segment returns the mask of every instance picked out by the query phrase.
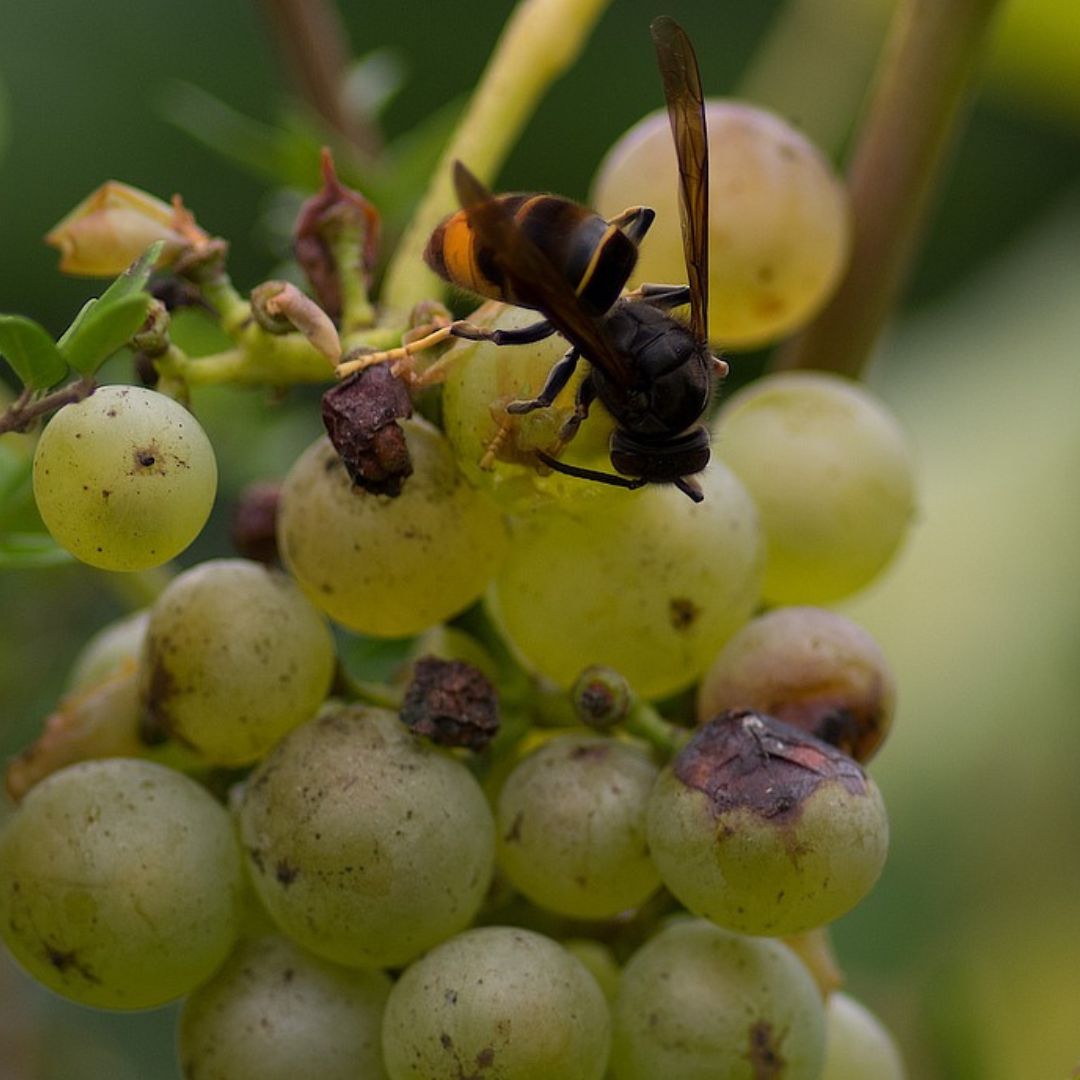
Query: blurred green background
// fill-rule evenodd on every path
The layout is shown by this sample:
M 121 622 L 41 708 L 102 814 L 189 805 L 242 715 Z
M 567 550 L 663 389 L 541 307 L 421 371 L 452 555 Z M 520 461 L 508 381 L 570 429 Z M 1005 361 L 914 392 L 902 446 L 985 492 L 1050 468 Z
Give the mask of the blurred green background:
M 897 670 L 901 704 L 893 738 L 873 768 L 890 808 L 894 839 L 887 871 L 871 897 L 835 928 L 849 989 L 884 1017 L 902 1044 L 912 1080 L 1065 1080 L 1080 1063 L 1080 699 L 1080 9 L 1074 0 L 1005 0 L 984 77 L 901 314 L 880 349 L 868 379 L 905 421 L 920 460 L 922 514 L 903 553 L 879 583 L 843 607 L 877 636 Z M 96 284 L 59 277 L 41 234 L 103 180 L 119 178 L 166 197 L 179 190 L 207 229 L 231 239 L 233 279 L 244 289 L 272 273 L 283 255 L 281 222 L 295 202 L 273 177 L 316 182 L 312 135 L 259 5 L 238 0 L 190 0 L 182 6 L 133 0 L 51 0 L 41 4 L 7 4 L 0 15 L 0 311 L 26 313 L 59 333 Z M 504 169 L 500 187 L 556 190 L 582 199 L 605 147 L 661 99 L 645 26 L 661 9 L 681 20 L 695 42 L 710 95 L 741 93 L 779 109 L 840 155 L 879 46 L 891 0 L 678 0 L 613 0 L 576 67 L 551 89 Z M 84 567 L 0 573 L 0 755 L 24 745 L 57 697 L 71 659 L 88 633 L 125 609 L 125 582 Z M 70 1007 L 29 983 L 0 958 L 0 1076 L 38 1080 L 172 1080 L 172 1051 L 173 1010 L 117 1017 Z M 405 82 L 383 115 L 388 138 L 407 132 L 474 84 L 511 3 L 475 0 L 467 6 L 398 0 L 394 3 L 340 5 L 353 54 L 389 48 L 400 62 Z M 251 478 L 279 474 L 319 426 L 309 393 L 267 413 L 263 394 L 208 393 L 196 403 L 219 452 L 225 496 Z M 245 168 L 175 124 L 180 108 L 208 133 L 212 116 L 191 86 L 257 122 L 305 131 Z M 221 550 L 223 511 L 185 563 Z

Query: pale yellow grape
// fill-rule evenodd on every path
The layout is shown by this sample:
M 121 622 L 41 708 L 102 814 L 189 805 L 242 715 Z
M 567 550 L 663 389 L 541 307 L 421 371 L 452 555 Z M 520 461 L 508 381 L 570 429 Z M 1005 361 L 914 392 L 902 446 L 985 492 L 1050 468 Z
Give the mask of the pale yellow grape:
M 659 887 L 660 878 L 649 855 L 645 832 L 645 809 L 658 769 L 642 748 L 600 736 L 559 735 L 520 762 L 502 785 L 497 807 L 497 862 L 511 884 L 537 905 L 570 916 L 587 919 L 607 918 L 638 905 Z
M 698 690 L 697 717 L 705 723 L 726 709 L 747 708 L 773 716 L 819 737 L 864 763 L 873 756 L 890 729 L 895 708 L 895 680 L 880 646 L 865 629 L 835 611 L 807 606 L 778 607 L 751 620 L 724 646 L 703 678 Z
M 398 966 L 468 926 L 480 906 L 491 878 L 494 856 L 494 821 L 479 785 L 465 765 L 411 734 L 394 713 L 362 706 L 336 707 L 288 735 L 251 775 L 240 797 L 239 815 L 242 841 L 255 890 L 277 925 L 306 948 L 335 962 L 360 967 Z
M 877 1018 L 865 1006 L 845 993 L 834 992 L 829 996 L 826 1006 L 826 1027 L 827 1031 L 825 1068 L 821 1080 L 904 1080 L 906 1075 L 901 1057 L 893 1038 Z
M 381 1021 L 392 982 L 383 972 L 343 968 L 314 956 L 286 938 L 270 935 L 242 942 L 220 971 L 185 1001 L 179 1025 L 179 1057 L 185 1080 L 385 1080 L 381 1048 Z
M 610 1012 L 600 987 L 582 964 L 554 941 L 530 930 L 496 926 L 471 930 L 443 943 L 411 966 L 393 987 L 384 1017 L 383 1044 L 386 1067 L 392 1080 L 460 1080 L 464 1077 L 481 1077 L 490 1080 L 600 1080 L 605 1076 L 610 1042 Z
M 680 920 L 667 926 L 641 948 L 625 966 L 613 1011 L 614 1031 L 612 1061 L 615 1080 L 800 1080 L 820 1080 L 826 1038 L 822 1001 L 813 980 L 794 953 L 776 940 L 744 938 L 700 920 Z
M 278 543 L 284 561 L 312 602 L 341 626 L 374 636 L 391 637 L 414 635 L 460 612 L 481 595 L 498 566 L 506 549 L 506 532 L 499 511 L 486 494 L 473 488 L 459 470 L 449 443 L 439 431 L 421 419 L 402 420 L 414 470 L 398 497 L 372 494 L 354 488 L 331 443 L 324 437 L 310 447 L 293 466 L 282 487 L 278 523 Z
M 712 342 L 731 349 L 755 348 L 775 341 L 808 322 L 831 295 L 847 264 L 851 235 L 849 206 L 845 188 L 822 153 L 783 118 L 744 101 L 710 100 L 705 103 L 710 158 L 709 245 L 709 329 Z M 621 138 L 604 159 L 593 185 L 592 205 L 609 217 L 630 206 L 642 204 L 655 208 L 658 216 L 642 245 L 640 259 L 630 283 L 685 283 L 686 273 L 680 227 L 676 158 L 666 109 L 647 116 Z
M 701 477 L 705 500 L 696 505 L 675 488 L 654 485 L 635 491 L 611 490 L 586 502 L 542 509 L 512 521 L 512 545 L 488 598 L 495 619 L 525 664 L 567 689 L 587 665 L 604 664 L 624 674 L 636 692 L 651 699 L 683 688 L 702 674 L 726 640 L 751 616 L 759 601 L 762 545 L 756 510 L 739 481 L 721 462 L 713 462 Z
M 157 566 L 182 552 L 202 530 L 213 504 L 217 482 L 216 462 L 210 442 L 194 417 L 178 402 L 154 391 L 136 386 L 102 386 L 83 401 L 65 406 L 54 415 L 38 440 L 33 469 L 34 495 L 40 514 L 55 541 L 81 560 L 102 569 L 131 571 Z
M 68 676 L 68 690 L 75 690 L 92 686 L 111 674 L 122 665 L 136 662 L 140 654 L 149 616 L 148 609 L 143 609 L 109 623 L 89 638 L 75 658 Z
M 325 619 L 287 575 L 244 559 L 209 560 L 181 573 L 164 589 L 151 608 L 140 667 L 140 694 L 154 731 L 195 751 L 208 763 L 243 766 L 260 758 L 287 732 L 312 718 L 329 691 L 335 667 L 334 643 Z
M 29 973 L 57 993 L 83 1004 L 112 1009 L 148 1009 L 184 995 L 206 980 L 227 957 L 237 936 L 242 881 L 240 857 L 228 814 L 198 783 L 169 768 L 141 760 L 111 759 L 77 764 L 57 772 L 33 788 L 0 833 L 0 932 L 13 954 Z
M 573 378 L 551 407 L 513 416 L 504 411 L 510 401 L 535 398 L 551 370 L 569 346 L 563 337 L 555 335 L 529 346 L 463 342 L 454 346 L 461 354 L 451 367 L 442 392 L 442 423 L 463 471 L 475 485 L 485 487 L 507 509 L 526 509 L 538 502 L 587 499 L 596 493 L 596 486 L 550 471 L 539 472 L 531 451 L 554 449 L 560 430 L 573 413 L 575 391 L 589 369 L 588 361 L 581 360 Z M 559 457 L 569 463 L 611 472 L 607 445 L 615 423 L 601 405 L 594 405 L 578 433 Z M 541 319 L 537 311 L 488 303 L 469 319 L 487 328 L 508 329 L 529 325 Z M 491 461 L 484 461 L 502 423 L 510 423 L 509 432 Z
M 868 389 L 839 375 L 810 371 L 773 374 L 750 385 L 729 398 L 714 423 L 714 450 L 739 477 L 760 510 L 767 551 L 763 595 L 772 604 L 828 604 L 859 590 L 880 574 L 898 550 L 916 513 L 914 463 L 906 437 L 894 416 Z
M 610 947 L 599 941 L 588 938 L 561 939 L 560 944 L 572 955 L 579 960 L 596 980 L 609 1004 L 613 1002 L 616 996 L 621 975 L 621 970 L 614 953 Z

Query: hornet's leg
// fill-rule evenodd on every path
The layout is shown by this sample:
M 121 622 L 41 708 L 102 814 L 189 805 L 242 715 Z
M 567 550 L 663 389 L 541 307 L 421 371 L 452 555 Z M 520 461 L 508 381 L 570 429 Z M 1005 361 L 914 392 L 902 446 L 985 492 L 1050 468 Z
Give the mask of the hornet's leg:
M 476 341 L 490 341 L 497 345 L 527 344 L 542 340 L 555 332 L 555 328 L 546 319 L 522 328 L 506 330 L 501 329 L 491 330 L 476 326 L 465 320 L 457 320 L 405 345 L 392 349 L 366 353 L 352 359 L 346 360 L 336 367 L 337 377 L 343 377 L 378 363 L 391 362 L 397 375 L 410 366 L 408 362 L 413 355 L 426 350 L 452 337 Z
M 560 452 L 575 436 L 582 422 L 587 418 L 590 406 L 596 397 L 596 390 L 591 374 L 585 377 L 580 384 L 577 391 L 574 412 L 564 425 L 560 433 L 556 453 Z
M 575 370 L 580 354 L 576 347 L 571 347 L 551 369 L 543 386 L 535 399 L 511 401 L 506 407 L 507 412 L 513 414 L 523 414 L 537 409 L 551 406 L 559 393 L 567 384 Z

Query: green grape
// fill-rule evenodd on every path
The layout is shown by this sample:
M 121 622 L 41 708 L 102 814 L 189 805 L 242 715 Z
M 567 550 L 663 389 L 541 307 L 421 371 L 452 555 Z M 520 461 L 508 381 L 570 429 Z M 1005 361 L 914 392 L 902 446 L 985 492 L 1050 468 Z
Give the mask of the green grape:
M 638 905 L 660 886 L 659 876 L 650 858 L 645 835 L 645 808 L 658 771 L 646 752 L 634 745 L 599 736 L 559 735 L 525 758 L 508 776 L 499 795 L 496 816 L 498 865 L 512 885 L 537 905 L 565 915 L 588 919 L 607 918 Z
M 33 468 L 34 495 L 44 523 L 56 541 L 82 561 L 103 569 L 129 571 L 158 566 L 182 552 L 202 530 L 214 501 L 218 476 L 212 446 L 196 420 L 182 405 L 160 393 L 139 387 L 114 385 L 100 387 L 83 401 L 65 406 L 54 415 L 38 441 Z
M 334 708 L 288 735 L 253 773 L 242 794 L 239 810 L 241 834 L 256 892 L 279 927 L 314 953 L 350 966 L 384 967 L 402 965 L 424 950 L 465 928 L 477 912 L 491 877 L 494 854 L 494 822 L 479 785 L 465 766 L 409 733 L 394 713 L 361 706 Z
M 561 429 L 573 413 L 575 393 L 589 366 L 583 362 L 551 407 L 512 417 L 504 408 L 511 400 L 535 398 L 551 369 L 566 350 L 566 341 L 557 335 L 531 345 L 499 346 L 489 342 L 462 342 L 443 389 L 442 423 L 459 462 L 471 482 L 488 490 L 508 510 L 525 510 L 539 502 L 587 499 L 596 493 L 596 486 L 552 471 L 539 472 L 532 452 L 538 449 L 553 451 Z M 569 463 L 610 472 L 608 442 L 615 423 L 603 408 L 596 405 L 559 458 Z M 501 305 L 484 305 L 470 320 L 491 329 L 513 329 L 537 322 L 536 311 Z M 509 432 L 489 461 L 488 452 L 505 422 Z
M 772 718 L 750 712 L 731 712 L 702 727 L 659 776 L 650 799 L 647 820 L 649 848 L 666 887 L 692 912 L 742 934 L 789 935 L 828 923 L 851 909 L 868 893 L 882 871 L 888 844 L 888 821 L 878 788 L 854 761 L 831 746 Z
M 33 788 L 0 834 L 0 931 L 16 959 L 37 979 L 56 992 L 82 1004 L 114 1009 L 141 1009 L 157 1006 L 187 993 L 206 980 L 227 957 L 237 936 L 242 879 L 239 853 L 228 813 L 196 782 L 164 766 L 131 758 L 84 762 L 59 771 Z
M 290 940 L 277 936 L 265 936 L 243 942 L 216 975 L 188 998 L 181 1013 L 178 1040 L 181 1065 L 186 1080 L 385 1080 L 381 1048 L 381 1022 L 391 983 L 385 973 L 339 967 L 306 952 Z
M 199 564 L 176 577 L 159 596 L 151 610 L 140 667 L 140 690 L 152 730 L 197 752 L 205 761 L 223 765 L 243 765 L 259 759 L 287 732 L 313 717 L 329 690 L 335 667 L 334 642 L 324 619 L 286 575 L 245 559 L 219 559 Z
M 881 648 L 863 628 L 836 612 L 814 607 L 799 606 L 773 609 L 748 623 L 724 646 L 703 679 L 698 692 L 697 716 L 702 723 L 731 708 L 747 708 L 768 714 L 811 733 L 864 763 L 876 752 L 891 726 L 895 705 L 895 681 Z
M 383 1051 L 390 1080 L 462 1080 L 465 1076 L 494 1080 L 602 1080 L 607 1065 L 610 1037 L 610 1014 L 600 987 L 580 962 L 552 940 L 532 931 L 508 927 L 486 927 L 465 932 L 432 950 L 404 973 L 391 992 L 383 1022 Z
M 745 485 L 760 511 L 767 552 L 764 585 L 764 597 L 773 604 L 825 604 L 845 597 L 872 581 L 890 561 L 904 537 L 916 511 L 913 463 L 906 439 L 895 418 L 868 390 L 849 380 L 831 373 L 806 371 L 768 375 L 729 398 L 714 424 L 714 448 Z
M 638 491 L 608 491 L 585 502 L 558 509 L 550 507 L 512 521 L 512 546 L 488 596 L 491 613 L 525 665 L 568 689 L 587 665 L 602 664 L 623 672 L 638 695 L 653 699 L 691 684 L 708 666 L 721 646 L 752 614 L 758 603 L 762 551 L 756 510 L 735 476 L 720 463 L 714 463 L 701 477 L 706 500 L 696 506 L 674 487 L 650 486 Z
M 109 623 L 90 638 L 84 645 L 74 660 L 67 679 L 68 690 L 77 690 L 95 685 L 122 666 L 135 663 L 140 655 L 149 617 L 149 610 L 143 609 Z
M 624 968 L 613 1012 L 613 1072 L 621 1080 L 819 1080 L 824 1055 L 825 1029 L 822 1000 L 812 979 L 796 956 L 779 941 L 744 938 L 700 920 L 681 920 L 671 923 L 637 951 Z
M 709 323 L 711 340 L 730 349 L 755 348 L 775 341 L 808 322 L 830 297 L 847 264 L 851 234 L 848 199 L 844 187 L 820 151 L 786 121 L 763 109 L 743 102 L 714 100 L 706 101 L 710 178 L 709 221 Z M 609 217 L 633 205 L 644 204 L 656 210 L 657 217 L 643 245 L 631 285 L 647 282 L 680 283 L 686 280 L 680 221 L 675 153 L 666 109 L 647 116 L 617 141 L 601 165 L 593 186 L 592 205 Z
M 299 458 L 282 485 L 277 537 L 283 559 L 311 601 L 344 627 L 375 636 L 390 637 L 414 635 L 462 611 L 484 591 L 506 548 L 506 533 L 497 509 L 487 496 L 470 486 L 458 469 L 449 444 L 441 433 L 421 419 L 402 420 L 414 470 L 397 498 L 355 490 L 329 441 L 323 437 Z
M 562 940 L 560 944 L 572 955 L 579 960 L 596 980 L 609 1004 L 614 1003 L 622 972 L 611 948 L 599 941 L 586 938 L 572 938 Z
M 826 1044 L 825 1067 L 820 1080 L 905 1080 L 905 1072 L 899 1052 L 891 1036 L 876 1017 L 858 1001 L 841 992 L 834 992 L 829 996 L 826 1006 Z

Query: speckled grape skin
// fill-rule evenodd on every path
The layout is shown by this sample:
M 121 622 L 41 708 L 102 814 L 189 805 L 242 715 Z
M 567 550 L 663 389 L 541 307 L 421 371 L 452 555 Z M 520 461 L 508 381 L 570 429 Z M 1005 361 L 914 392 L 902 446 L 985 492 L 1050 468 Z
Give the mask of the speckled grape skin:
M 612 1067 L 618 1080 L 819 1080 L 824 1053 L 825 1025 L 820 994 L 807 971 L 792 951 L 774 940 L 744 938 L 700 920 L 682 919 L 670 924 L 643 946 L 625 966 L 613 1010 L 614 1029 Z
M 464 932 L 430 952 L 406 971 L 392 991 L 384 1019 L 383 1044 L 386 1064 L 391 1080 L 456 1080 L 475 1076 L 492 1080 L 600 1080 L 605 1075 L 610 1043 L 610 1012 L 598 983 L 579 961 L 552 940 L 534 932 L 512 927 L 486 927 Z
M 513 521 L 511 549 L 487 597 L 492 615 L 525 664 L 567 689 L 587 665 L 603 664 L 623 673 L 638 694 L 650 698 L 672 693 L 690 684 L 707 668 L 721 646 L 752 614 L 759 600 L 762 543 L 755 508 L 733 473 L 720 463 L 714 463 L 700 476 L 706 500 L 697 506 L 673 487 L 651 486 L 635 491 L 611 491 L 574 506 L 548 507 Z
M 312 718 L 329 691 L 335 667 L 334 643 L 325 620 L 287 575 L 244 559 L 222 559 L 203 562 L 177 576 L 158 597 L 150 613 L 140 665 L 140 697 L 156 731 L 197 752 L 205 761 L 223 765 L 244 765 L 259 759 L 288 731 Z
M 35 499 L 45 524 L 56 541 L 79 559 L 102 569 L 132 571 L 160 565 L 183 551 L 200 532 L 210 512 L 216 492 L 217 472 L 212 445 L 194 417 L 181 404 L 155 391 L 135 386 L 103 385 L 83 401 L 65 406 L 54 415 L 38 440 L 33 469 Z
M 712 100 L 705 102 L 710 152 L 710 221 L 709 327 L 711 340 L 728 349 L 749 349 L 774 342 L 808 322 L 830 296 L 847 264 L 851 235 L 849 206 L 846 191 L 823 154 L 786 120 L 757 106 L 737 101 Z M 595 178 L 591 204 L 608 217 L 630 206 L 644 204 L 656 209 L 657 217 L 643 246 L 630 286 L 645 282 L 684 283 L 686 276 L 681 234 L 675 152 L 666 111 L 657 111 L 630 129 L 610 150 Z
M 458 613 L 482 593 L 506 549 L 506 533 L 498 510 L 485 494 L 471 487 L 458 468 L 446 437 L 426 422 L 416 419 L 402 421 L 414 469 L 397 498 L 355 490 L 328 438 L 319 440 L 300 457 L 282 485 L 277 541 L 284 561 L 312 602 L 344 627 L 376 636 L 395 637 L 416 634 Z
M 409 733 L 394 713 L 355 705 L 333 709 L 288 735 L 248 779 L 239 810 L 241 835 L 256 892 L 279 927 L 314 953 L 350 966 L 380 967 L 400 965 L 467 926 L 477 911 L 490 881 L 494 858 L 494 821 L 478 783 L 464 765 Z
M 642 749 L 605 737 L 566 735 L 556 737 L 522 761 L 507 778 L 500 792 L 497 809 L 498 863 L 512 884 L 538 905 L 566 915 L 588 919 L 606 918 L 638 905 L 659 887 L 659 877 L 649 856 L 645 833 L 645 807 L 658 770 Z
M 835 611 L 807 606 L 776 608 L 748 622 L 726 643 L 703 678 L 698 691 L 697 717 L 704 723 L 726 709 L 747 708 L 777 717 L 835 745 L 863 764 L 874 756 L 891 727 L 896 701 L 895 680 L 880 646 L 865 629 Z
M 184 1080 L 385 1080 L 381 1048 L 381 1021 L 392 982 L 383 972 L 343 968 L 313 956 L 285 937 L 270 935 L 242 942 L 225 965 L 184 1003 L 177 1040 Z
M 129 758 L 84 762 L 59 771 L 33 788 L 0 833 L 0 931 L 13 954 L 33 976 L 60 994 L 86 1005 L 116 1009 L 148 1009 L 186 994 L 210 976 L 229 954 L 238 931 L 242 867 L 229 814 L 196 782 L 164 766 Z

